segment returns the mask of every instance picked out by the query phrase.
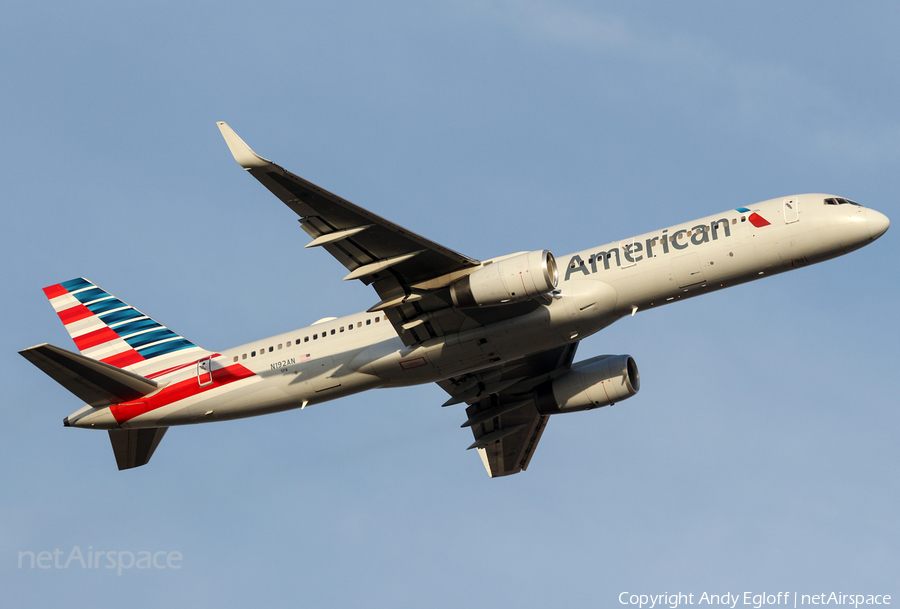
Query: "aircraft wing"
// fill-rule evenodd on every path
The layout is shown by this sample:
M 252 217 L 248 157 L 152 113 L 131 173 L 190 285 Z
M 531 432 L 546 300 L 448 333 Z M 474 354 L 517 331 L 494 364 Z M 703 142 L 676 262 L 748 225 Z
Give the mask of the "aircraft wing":
M 280 166 L 259 156 L 224 122 L 217 122 L 218 126 L 236 161 L 298 215 L 303 229 L 314 239 L 305 247 L 323 247 L 349 271 L 344 280 L 358 279 L 367 285 L 373 285 L 381 300 L 369 310 L 384 310 L 407 345 L 446 333 L 428 320 L 428 327 L 415 330 L 408 327 L 411 321 L 429 312 L 446 308 L 450 304 L 442 300 L 427 302 L 434 291 L 479 267 L 481 263 L 422 237 L 317 186 L 287 171 Z M 457 331 L 464 323 L 463 314 L 457 314 L 456 322 L 449 325 L 447 331 Z M 420 303 L 414 307 L 406 306 L 413 303 Z
M 485 370 L 437 382 L 451 397 L 444 406 L 465 402 L 470 405 L 465 409 L 468 418 L 462 426 L 471 428 L 475 441 L 468 447 L 477 449 L 489 476 L 495 477 L 510 475 L 526 470 L 547 423 L 549 417 L 538 412 L 531 391 L 540 384 L 562 374 L 570 368 L 577 346 L 575 342 Z

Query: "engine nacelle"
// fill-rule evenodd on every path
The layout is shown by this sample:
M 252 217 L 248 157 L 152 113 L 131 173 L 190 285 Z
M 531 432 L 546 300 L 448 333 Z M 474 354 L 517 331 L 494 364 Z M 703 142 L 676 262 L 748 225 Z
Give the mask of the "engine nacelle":
M 534 399 L 539 413 L 546 415 L 587 410 L 609 405 L 633 396 L 638 392 L 640 384 L 639 373 L 634 359 L 628 355 L 605 355 L 586 360 L 575 365 L 565 374 L 555 379 L 543 383 L 534 389 Z
M 548 250 L 523 253 L 488 264 L 451 284 L 450 291 L 454 305 L 458 308 L 470 308 L 500 305 L 525 301 L 550 292 L 555 289 L 558 283 L 559 275 L 554 257 Z

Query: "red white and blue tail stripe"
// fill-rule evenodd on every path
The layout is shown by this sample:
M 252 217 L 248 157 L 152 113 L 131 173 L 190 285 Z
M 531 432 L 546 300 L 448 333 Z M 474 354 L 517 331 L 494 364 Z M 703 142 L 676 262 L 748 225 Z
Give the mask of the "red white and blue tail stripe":
M 83 278 L 77 278 L 44 288 L 44 292 L 82 354 L 97 360 L 143 375 L 196 361 L 208 352 Z

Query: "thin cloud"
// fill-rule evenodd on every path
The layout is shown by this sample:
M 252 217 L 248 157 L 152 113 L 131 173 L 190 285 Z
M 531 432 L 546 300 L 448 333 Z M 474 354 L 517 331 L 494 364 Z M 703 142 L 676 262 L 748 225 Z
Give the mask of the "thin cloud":
M 600 59 L 613 59 L 622 65 L 637 64 L 625 77 L 610 77 L 608 69 L 604 71 L 604 93 L 625 96 L 656 95 L 663 89 L 671 104 L 688 112 L 699 112 L 729 130 L 739 130 L 757 137 L 789 141 L 803 154 L 824 156 L 843 163 L 866 164 L 898 156 L 900 124 L 894 118 L 859 113 L 843 91 L 834 90 L 797 70 L 787 61 L 755 61 L 732 57 L 710 40 L 668 31 L 663 34 L 616 15 L 598 10 L 535 0 L 520 2 L 477 2 L 472 5 L 476 11 L 515 30 L 526 40 L 536 44 L 561 46 Z

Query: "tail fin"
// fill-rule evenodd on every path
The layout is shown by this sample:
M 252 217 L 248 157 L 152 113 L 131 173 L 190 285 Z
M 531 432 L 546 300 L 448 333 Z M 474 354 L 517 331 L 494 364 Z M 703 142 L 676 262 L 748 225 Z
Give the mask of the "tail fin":
M 201 358 L 206 352 L 193 343 L 83 278 L 77 278 L 44 288 L 44 292 L 82 354 L 118 368 L 125 368 L 146 376 L 152 372 L 166 369 Z
M 129 430 L 109 430 L 109 435 L 119 470 L 129 469 L 142 466 L 148 462 L 168 428 L 163 427 L 159 428 L 153 428 Z

